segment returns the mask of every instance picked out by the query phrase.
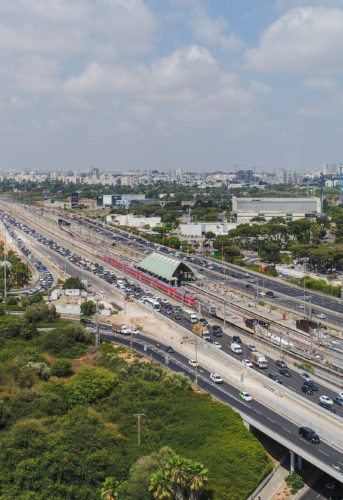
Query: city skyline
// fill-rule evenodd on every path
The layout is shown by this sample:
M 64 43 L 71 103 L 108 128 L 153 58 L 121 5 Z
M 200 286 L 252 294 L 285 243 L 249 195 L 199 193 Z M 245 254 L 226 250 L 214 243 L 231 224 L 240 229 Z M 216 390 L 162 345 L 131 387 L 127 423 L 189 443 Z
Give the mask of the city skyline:
M 241 3 L 203 0 L 76 0 L 72 3 L 65 0 L 5 0 L 0 9 L 2 20 L 0 24 L 2 69 L 1 104 L 2 134 L 1 138 L 2 160 L 1 169 L 76 170 L 98 165 L 103 171 L 182 169 L 186 171 L 227 171 L 235 164 L 258 170 L 272 171 L 276 168 L 319 171 L 323 163 L 340 163 L 341 114 L 342 98 L 341 44 L 343 39 L 343 0 L 301 0 L 249 1 Z

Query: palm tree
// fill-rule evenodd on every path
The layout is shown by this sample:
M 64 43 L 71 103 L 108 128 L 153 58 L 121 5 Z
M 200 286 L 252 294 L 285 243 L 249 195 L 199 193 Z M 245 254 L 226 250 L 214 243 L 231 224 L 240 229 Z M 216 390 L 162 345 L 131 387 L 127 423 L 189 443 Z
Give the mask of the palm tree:
M 184 500 L 184 491 L 186 487 L 187 481 L 187 477 L 188 461 L 178 455 L 176 455 L 170 459 L 166 466 L 166 472 L 167 476 L 175 489 L 175 500 Z
M 168 478 L 162 470 L 158 470 L 155 474 L 152 475 L 149 490 L 152 494 L 155 500 L 169 500 L 173 498 L 173 491 L 172 486 Z
M 113 500 L 117 499 L 118 495 L 117 491 L 118 485 L 117 481 L 112 477 L 107 477 L 100 491 L 100 499 L 103 500 Z
M 199 500 L 204 489 L 205 484 L 208 480 L 206 475 L 208 471 L 201 463 L 194 462 L 190 462 L 188 468 L 188 486 L 190 490 L 190 500 Z

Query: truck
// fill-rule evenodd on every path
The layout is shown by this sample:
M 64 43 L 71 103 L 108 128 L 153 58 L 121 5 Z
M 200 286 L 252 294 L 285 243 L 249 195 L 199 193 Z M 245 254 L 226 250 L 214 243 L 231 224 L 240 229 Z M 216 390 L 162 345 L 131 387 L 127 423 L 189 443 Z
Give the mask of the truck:
M 197 316 L 194 312 L 193 310 L 186 309 L 185 311 L 184 309 L 184 314 L 185 318 L 193 324 L 197 323 Z
M 242 354 L 242 348 L 240 344 L 235 342 L 231 343 L 231 351 L 236 354 Z
M 194 333 L 203 339 L 209 342 L 211 340 L 210 333 L 208 329 L 204 329 L 202 324 L 199 322 L 197 322 L 193 327 L 192 329 L 193 333 Z
M 251 352 L 251 361 L 254 365 L 259 367 L 259 368 L 263 369 L 268 367 L 268 363 L 267 358 L 263 354 L 256 351 L 255 352 Z
M 206 340 L 208 343 L 211 339 L 209 330 L 205 329 L 204 328 L 201 332 L 201 335 L 202 339 Z

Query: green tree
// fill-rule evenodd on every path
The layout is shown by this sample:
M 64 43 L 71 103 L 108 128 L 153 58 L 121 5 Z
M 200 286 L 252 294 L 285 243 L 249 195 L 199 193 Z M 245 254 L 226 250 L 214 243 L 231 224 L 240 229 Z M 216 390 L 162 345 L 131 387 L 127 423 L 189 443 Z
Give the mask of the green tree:
M 70 277 L 65 281 L 63 285 L 63 289 L 73 289 L 86 290 L 86 288 L 79 277 Z
M 190 462 L 188 466 L 188 483 L 190 491 L 190 500 L 199 500 L 204 490 L 205 485 L 208 480 L 207 474 L 208 470 L 204 468 L 202 464 L 195 462 Z
M 93 315 L 96 311 L 96 306 L 95 302 L 91 301 L 86 301 L 81 304 L 81 313 L 87 316 L 89 316 Z
M 174 498 L 172 486 L 170 481 L 166 475 L 164 471 L 160 470 L 152 475 L 149 490 L 152 495 L 154 500 L 170 500 Z
M 118 496 L 118 492 L 117 491 L 118 487 L 118 483 L 116 479 L 112 477 L 107 477 L 104 482 L 102 487 L 100 491 L 100 499 L 103 500 L 114 500 L 119 497 Z
M 52 323 L 56 321 L 56 320 L 60 318 L 60 314 L 56 312 L 55 306 L 53 305 L 49 307 L 46 303 L 40 303 L 34 304 L 26 309 L 24 317 L 30 323 L 35 323 L 42 320 L 48 321 Z
M 55 361 L 51 371 L 52 375 L 59 377 L 65 377 L 71 375 L 72 371 L 72 365 L 71 360 L 64 358 Z
M 205 234 L 205 238 L 208 239 L 214 239 L 216 236 L 214 232 L 212 231 L 207 231 Z
M 182 457 L 175 455 L 169 461 L 166 466 L 166 475 L 170 482 L 173 486 L 175 490 L 175 496 L 176 500 L 184 500 L 184 494 L 187 483 L 187 469 L 188 465 L 187 460 Z

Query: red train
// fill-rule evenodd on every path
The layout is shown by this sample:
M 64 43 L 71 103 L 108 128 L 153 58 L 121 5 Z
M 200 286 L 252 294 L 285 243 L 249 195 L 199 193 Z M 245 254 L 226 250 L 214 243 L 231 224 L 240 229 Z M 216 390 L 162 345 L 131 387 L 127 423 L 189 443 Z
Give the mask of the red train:
M 166 283 L 162 282 L 157 279 L 142 272 L 137 269 L 132 268 L 111 257 L 104 256 L 104 261 L 114 266 L 123 271 L 129 275 L 141 281 L 145 284 L 153 287 L 159 290 L 173 298 L 182 302 L 188 305 L 188 306 L 196 308 L 198 305 L 198 299 L 193 298 L 185 294 L 171 286 Z

